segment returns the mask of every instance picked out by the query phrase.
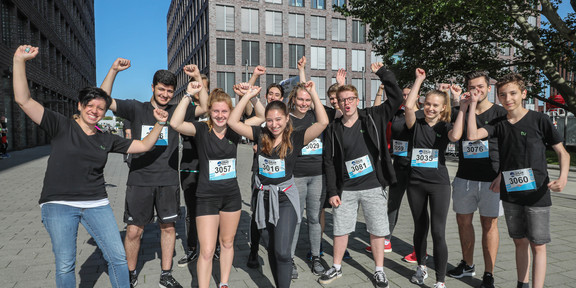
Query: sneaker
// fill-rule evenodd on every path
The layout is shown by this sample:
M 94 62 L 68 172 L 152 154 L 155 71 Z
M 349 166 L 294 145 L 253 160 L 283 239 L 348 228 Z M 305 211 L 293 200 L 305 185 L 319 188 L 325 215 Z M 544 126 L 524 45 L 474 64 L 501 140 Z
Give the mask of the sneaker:
M 348 250 L 346 248 L 344 255 L 343 254 L 343 259 L 352 259 L 352 258 Z
M 220 247 L 218 244 L 218 247 L 217 245 L 214 253 L 213 258 L 215 261 L 219 261 L 220 257 Z
M 338 270 L 334 267 L 333 266 L 323 274 L 318 280 L 319 283 L 322 284 L 328 284 L 332 282 L 336 279 L 342 277 L 342 269 Z
M 137 275 L 136 271 L 131 271 L 133 272 L 129 272 L 130 288 L 132 288 L 136 287 L 138 283 L 138 278 L 137 280 L 138 275 Z
M 418 265 L 415 273 L 411 278 L 411 282 L 416 284 L 421 285 L 425 282 L 424 281 L 428 276 L 427 271 L 427 267 L 424 265 Z
M 481 288 L 494 288 L 494 278 L 492 274 L 493 273 L 485 272 L 482 278 L 482 283 L 480 287 Z
M 438 282 L 434 284 L 434 288 L 446 288 L 446 286 L 444 282 Z
M 367 246 L 365 249 L 365 252 L 371 254 L 372 254 L 372 251 L 371 246 Z
M 376 272 L 375 272 L 373 277 L 375 281 L 376 285 L 376 287 L 385 288 L 389 287 L 388 286 L 388 281 L 386 277 L 386 274 L 382 271 L 378 271 Z
M 392 250 L 391 241 L 387 239 L 385 239 L 384 242 L 385 246 L 384 248 L 384 252 L 387 253 L 392 252 Z
M 160 276 L 159 287 L 164 288 L 183 288 L 173 277 L 171 273 L 166 274 Z
M 178 261 L 178 266 L 181 267 L 185 267 L 191 262 L 197 259 L 198 257 L 197 249 L 191 249 L 180 259 Z
M 417 259 L 415 251 L 413 251 L 413 252 L 405 256 L 402 260 L 409 263 L 417 263 Z
M 292 259 L 292 268 L 291 279 L 298 279 L 298 277 L 299 277 L 297 268 L 294 262 L 294 259 Z
M 219 288 L 229 288 L 229 285 L 227 284 L 223 284 L 219 285 Z
M 319 276 L 325 273 L 325 268 L 321 261 L 321 258 L 318 256 L 313 256 L 312 259 L 312 273 L 317 276 Z
M 251 250 L 246 265 L 249 268 L 256 269 L 260 267 L 260 263 L 258 259 L 258 250 Z
M 465 276 L 475 276 L 475 269 L 474 265 L 470 266 L 468 266 L 464 260 L 461 260 L 460 264 L 455 268 L 453 269 L 448 271 L 448 276 L 455 278 L 461 278 Z

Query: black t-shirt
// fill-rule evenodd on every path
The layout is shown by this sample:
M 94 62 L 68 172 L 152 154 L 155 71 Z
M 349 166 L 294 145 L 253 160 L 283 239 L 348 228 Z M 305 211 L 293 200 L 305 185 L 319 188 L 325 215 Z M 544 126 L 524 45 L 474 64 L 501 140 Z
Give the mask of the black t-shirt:
M 344 174 L 343 190 L 357 191 L 370 189 L 382 186 L 381 185 L 376 175 L 374 166 L 376 163 L 366 144 L 369 141 L 367 133 L 361 129 L 361 121 L 357 121 L 349 128 L 343 125 L 340 126 L 342 130 L 343 139 L 342 144 L 344 151 L 344 162 L 346 170 Z
M 445 165 L 445 151 L 449 142 L 448 133 L 452 128 L 452 124 L 441 121 L 432 126 L 428 125 L 425 118 L 418 118 L 411 130 L 413 134 L 412 139 L 409 144 L 410 157 L 411 161 L 411 173 L 410 180 L 435 184 L 450 184 L 450 181 L 447 169 Z M 422 160 L 426 163 L 419 164 Z M 432 154 L 427 153 L 432 151 Z
M 288 153 L 284 159 L 280 159 L 275 148 L 272 152 L 272 155 L 267 155 L 263 153 L 261 149 L 262 145 L 262 135 L 265 129 L 259 126 L 252 126 L 253 134 L 254 139 L 258 142 L 258 147 L 256 152 L 258 159 L 258 177 L 263 185 L 273 184 L 274 185 L 284 182 L 292 178 L 294 167 L 300 151 L 304 146 L 304 140 L 305 130 L 293 130 L 290 139 L 293 149 L 288 151 Z
M 412 134 L 406 125 L 405 115 L 405 111 L 403 109 L 397 111 L 395 115 L 390 122 L 391 122 L 391 131 L 390 152 L 394 159 L 394 164 L 395 166 L 399 165 L 403 167 L 409 167 L 410 163 L 408 147 L 408 142 L 411 140 Z M 415 113 L 417 119 L 420 118 L 424 118 L 423 110 L 417 110 Z
M 484 126 L 490 136 L 498 138 L 500 157 L 500 171 L 503 172 L 500 191 L 501 200 L 522 205 L 542 207 L 551 205 L 550 191 L 547 186 L 549 181 L 545 151 L 547 145 L 554 145 L 563 141 L 562 137 L 554 127 L 548 116 L 534 111 L 530 111 L 516 123 L 511 125 L 506 116 L 500 117 L 494 125 L 488 125 Z M 517 191 L 513 186 L 524 184 L 523 188 L 529 188 L 525 180 L 530 180 L 530 173 L 517 172 L 513 175 L 507 174 L 506 171 L 514 171 L 531 167 L 535 184 L 532 189 Z M 506 182 L 510 180 L 515 183 L 507 189 Z
M 221 139 L 216 136 L 213 131 L 210 131 L 206 122 L 192 122 L 196 129 L 196 135 L 194 138 L 198 152 L 198 158 L 200 166 L 200 172 L 198 186 L 196 193 L 197 197 L 224 196 L 236 194 L 240 192 L 236 176 L 237 174 L 237 146 L 241 139 L 239 135 L 230 128 L 226 129 L 225 137 Z
M 154 148 L 147 152 L 138 154 L 133 154 L 127 184 L 133 186 L 165 186 L 178 185 L 178 133 L 169 126 L 165 126 Z M 150 102 L 141 102 L 134 100 L 121 100 L 115 99 L 117 107 L 116 115 L 127 119 L 132 122 L 132 133 L 133 139 L 143 139 L 149 130 L 151 130 L 157 121 L 154 117 L 154 108 Z M 193 122 L 196 106 L 189 106 L 184 121 Z M 171 117 L 177 105 L 168 105 L 165 110 L 169 113 L 169 118 Z
M 467 121 L 468 117 L 466 114 L 464 128 L 462 138 L 458 141 L 459 157 L 459 164 L 456 176 L 463 179 L 486 182 L 491 182 L 496 178 L 499 168 L 498 139 L 495 137 L 486 138 L 481 141 L 468 141 L 467 136 Z M 507 111 L 502 107 L 498 105 L 491 105 L 493 106 L 481 114 L 476 116 L 477 127 L 480 128 L 491 123 L 494 124 L 494 120 L 507 114 Z M 487 144 L 488 149 L 485 148 Z
M 323 136 L 322 134 L 312 141 L 302 149 L 300 151 L 294 170 L 294 176 L 299 177 L 314 176 L 321 175 L 323 167 L 322 163 L 323 141 Z M 290 117 L 292 121 L 294 129 L 305 130 L 317 121 L 313 110 L 309 110 L 301 120 L 291 114 Z
M 107 198 L 103 170 L 106 164 L 109 152 L 126 153 L 133 140 L 123 138 L 119 136 L 98 131 L 93 135 L 87 135 L 75 120 L 66 117 L 50 110 L 45 109 L 40 126 L 51 138 L 51 150 L 44 179 L 44 184 L 39 202 L 40 204 L 50 201 L 84 201 L 99 200 Z

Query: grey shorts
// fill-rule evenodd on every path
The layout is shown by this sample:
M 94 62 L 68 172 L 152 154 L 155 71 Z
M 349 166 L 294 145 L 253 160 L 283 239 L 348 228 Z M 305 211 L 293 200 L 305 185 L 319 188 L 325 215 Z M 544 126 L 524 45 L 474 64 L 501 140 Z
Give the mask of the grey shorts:
M 333 208 L 333 216 L 334 228 L 333 232 L 335 236 L 343 236 L 355 231 L 357 219 L 358 205 L 361 204 L 368 232 L 373 235 L 383 237 L 389 235 L 389 225 L 387 213 L 387 208 L 388 188 L 383 189 L 379 186 L 378 188 L 356 191 L 343 190 L 342 194 L 340 206 Z
M 526 238 L 530 241 L 536 244 L 545 244 L 551 242 L 550 225 L 550 206 L 546 207 L 540 207 L 524 206 L 507 202 L 503 202 L 503 204 L 509 236 L 514 239 L 519 239 Z
M 492 191 L 490 189 L 491 182 L 473 181 L 455 177 L 452 183 L 452 188 L 453 211 L 459 214 L 472 214 L 478 209 L 481 216 L 488 217 L 498 217 L 503 215 L 502 203 L 500 199 L 500 194 Z

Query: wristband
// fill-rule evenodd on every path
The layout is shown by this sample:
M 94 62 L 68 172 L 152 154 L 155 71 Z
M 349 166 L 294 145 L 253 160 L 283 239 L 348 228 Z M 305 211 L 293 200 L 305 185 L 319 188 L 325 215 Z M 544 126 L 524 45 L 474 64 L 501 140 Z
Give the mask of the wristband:
M 157 121 L 157 124 L 164 126 L 168 125 L 171 123 L 168 121 Z

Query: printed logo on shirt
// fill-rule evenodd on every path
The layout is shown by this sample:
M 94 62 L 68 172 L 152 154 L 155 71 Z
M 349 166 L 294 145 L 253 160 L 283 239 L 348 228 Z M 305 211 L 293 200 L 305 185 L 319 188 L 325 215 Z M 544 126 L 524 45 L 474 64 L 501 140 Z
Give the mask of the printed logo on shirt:
M 233 145 L 234 143 L 230 140 L 228 140 L 228 143 Z
M 100 148 L 101 150 L 105 150 L 106 148 L 104 145 L 100 145 Z
M 437 133 L 436 136 L 437 138 L 441 138 L 443 136 L 441 134 Z
M 520 134 L 523 136 L 526 136 L 527 134 L 527 133 L 523 131 L 522 130 Z
M 361 129 L 360 132 L 361 133 L 365 133 L 365 130 Z

